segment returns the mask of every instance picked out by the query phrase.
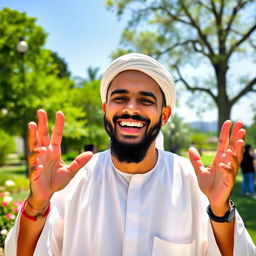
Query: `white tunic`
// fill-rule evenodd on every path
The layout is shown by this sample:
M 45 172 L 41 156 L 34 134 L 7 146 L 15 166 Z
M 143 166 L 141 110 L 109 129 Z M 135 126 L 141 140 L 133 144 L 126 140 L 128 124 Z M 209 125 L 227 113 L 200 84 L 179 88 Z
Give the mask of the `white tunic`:
M 220 253 L 215 241 L 206 209 L 208 203 L 206 198 L 200 191 L 192 166 L 188 160 L 171 153 L 160 150 L 156 166 L 150 171 L 144 174 L 126 174 L 116 169 L 111 160 L 110 150 L 94 155 L 95 156 L 78 173 L 65 189 L 54 194 L 52 201 L 52 208 L 38 242 L 34 255 L 39 256 L 53 255 L 74 256 L 160 256 L 182 255 L 187 256 L 191 255 L 196 256 L 207 255 L 218 256 Z M 256 249 L 244 226 L 240 216 L 236 212 L 235 245 L 235 255 L 256 255 Z M 19 228 L 19 216 L 15 225 L 9 234 L 6 241 L 5 256 L 16 256 L 17 237 Z

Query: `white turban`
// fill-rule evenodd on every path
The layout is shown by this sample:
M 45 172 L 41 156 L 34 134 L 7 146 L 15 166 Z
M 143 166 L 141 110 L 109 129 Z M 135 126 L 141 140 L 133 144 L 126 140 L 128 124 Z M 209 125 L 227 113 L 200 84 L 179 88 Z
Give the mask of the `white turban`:
M 107 96 L 108 88 L 110 84 L 115 77 L 117 75 L 121 72 L 127 70 L 135 70 L 140 71 L 146 74 L 155 80 L 160 87 L 165 97 L 166 105 L 171 107 L 173 109 L 176 100 L 175 85 L 171 75 L 160 63 L 151 57 L 143 54 L 137 53 L 129 53 L 118 58 L 112 62 L 105 72 L 102 78 L 100 88 L 101 99 L 104 104 L 107 100 Z

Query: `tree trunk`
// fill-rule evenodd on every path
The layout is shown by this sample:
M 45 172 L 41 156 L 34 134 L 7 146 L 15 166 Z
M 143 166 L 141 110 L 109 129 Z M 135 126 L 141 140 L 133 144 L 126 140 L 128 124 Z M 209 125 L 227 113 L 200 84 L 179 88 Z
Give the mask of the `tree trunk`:
M 218 105 L 218 134 L 219 134 L 223 123 L 227 120 L 230 119 L 231 109 L 231 104 L 229 102 L 225 103 L 226 102 L 223 103 Z
M 216 102 L 218 110 L 218 133 L 220 132 L 222 125 L 225 120 L 230 119 L 231 109 L 232 105 L 229 100 L 226 90 L 226 78 L 227 70 L 228 68 L 226 63 L 219 63 L 215 65 L 215 69 L 217 80 L 217 82 L 218 94 Z

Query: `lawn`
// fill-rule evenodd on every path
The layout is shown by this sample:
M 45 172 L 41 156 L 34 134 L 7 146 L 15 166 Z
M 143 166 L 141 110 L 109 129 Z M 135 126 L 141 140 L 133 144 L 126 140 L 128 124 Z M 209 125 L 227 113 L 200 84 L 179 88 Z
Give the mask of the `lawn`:
M 244 221 L 245 225 L 253 240 L 256 245 L 256 220 L 255 216 L 256 210 L 256 199 L 254 198 L 241 196 L 241 188 L 242 176 L 240 172 L 237 177 L 236 182 L 232 195 L 232 199 L 235 203 L 238 210 Z M 16 201 L 16 199 L 25 199 L 28 194 L 28 190 L 29 186 L 28 180 L 25 176 L 25 166 L 13 166 L 9 167 L 0 167 L 0 186 L 2 186 L 6 180 L 10 179 L 16 181 L 15 191 L 14 189 L 12 195 Z M 205 164 L 209 164 L 212 160 L 213 156 L 210 154 L 203 154 L 202 159 Z

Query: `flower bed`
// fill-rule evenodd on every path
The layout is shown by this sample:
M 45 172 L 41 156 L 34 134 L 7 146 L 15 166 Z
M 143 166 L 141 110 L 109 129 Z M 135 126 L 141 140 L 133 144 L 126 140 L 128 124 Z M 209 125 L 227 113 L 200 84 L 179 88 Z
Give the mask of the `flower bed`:
M 4 248 L 4 242 L 9 231 L 12 227 L 14 225 L 15 219 L 22 206 L 23 202 L 24 201 L 20 199 L 15 201 L 8 190 L 12 190 L 10 188 L 16 185 L 15 184 L 12 180 L 8 180 L 5 182 L 5 186 L 1 187 L 0 188 L 0 248 Z

